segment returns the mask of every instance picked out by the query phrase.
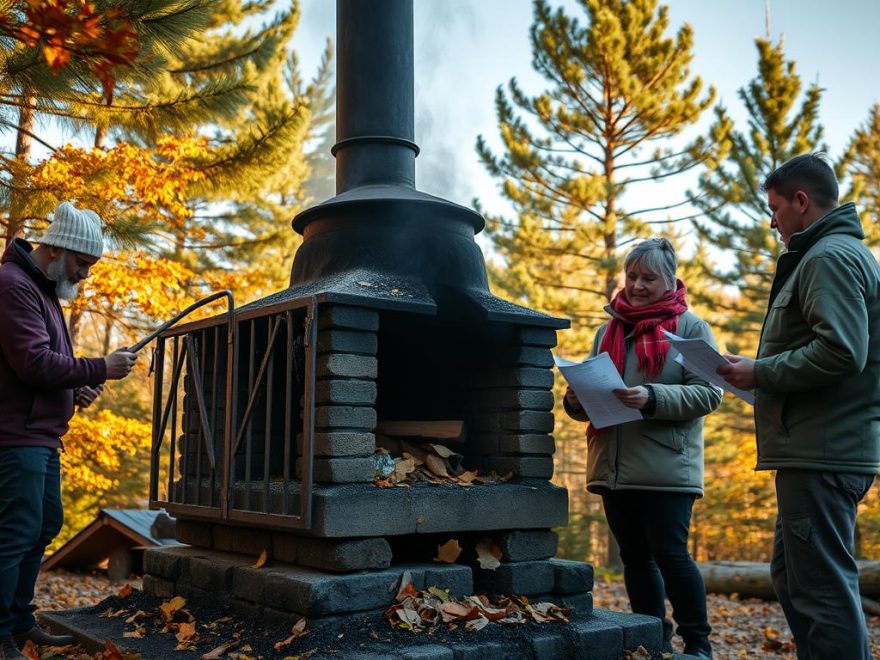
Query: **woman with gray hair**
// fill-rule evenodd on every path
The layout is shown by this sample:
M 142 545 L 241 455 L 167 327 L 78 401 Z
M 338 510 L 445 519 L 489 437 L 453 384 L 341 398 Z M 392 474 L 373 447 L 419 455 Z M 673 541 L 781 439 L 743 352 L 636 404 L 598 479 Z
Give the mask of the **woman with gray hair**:
M 687 338 L 699 338 L 715 345 L 708 325 L 688 310 L 685 285 L 676 278 L 677 258 L 672 244 L 663 238 L 647 240 L 635 247 L 624 260 L 625 285 L 606 308 L 610 318 L 597 332 L 590 355 L 607 352 L 628 386 L 614 393 L 627 407 L 639 409 L 644 419 L 601 429 L 588 426 L 587 489 L 602 496 L 606 517 L 620 548 L 627 591 L 633 612 L 654 616 L 663 620 L 665 651 L 671 651 L 672 624 L 666 619 L 664 595 L 669 597 L 686 653 L 708 658 L 712 656 L 703 579 L 688 551 L 688 537 L 693 501 L 703 495 L 703 418 L 721 403 L 722 391 L 694 375 L 669 357 L 669 347 L 663 329 Z M 565 411 L 576 420 L 590 421 L 571 387 L 564 398 Z

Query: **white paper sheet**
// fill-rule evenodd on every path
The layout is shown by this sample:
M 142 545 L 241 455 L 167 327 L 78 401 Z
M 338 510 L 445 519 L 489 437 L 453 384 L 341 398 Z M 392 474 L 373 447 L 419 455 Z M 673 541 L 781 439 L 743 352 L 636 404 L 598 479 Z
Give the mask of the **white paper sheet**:
M 726 359 L 704 340 L 700 339 L 686 339 L 664 330 L 670 344 L 678 353 L 674 359 L 692 373 L 717 386 L 739 397 L 751 405 L 754 405 L 754 396 L 751 392 L 737 388 L 728 383 L 724 378 L 716 373 L 718 367 L 729 363 Z
M 614 425 L 643 419 L 641 412 L 635 409 L 627 407 L 612 393 L 613 389 L 627 388 L 608 353 L 602 353 L 579 364 L 554 355 L 554 360 L 556 365 L 574 391 L 593 425 L 597 428 L 603 428 Z

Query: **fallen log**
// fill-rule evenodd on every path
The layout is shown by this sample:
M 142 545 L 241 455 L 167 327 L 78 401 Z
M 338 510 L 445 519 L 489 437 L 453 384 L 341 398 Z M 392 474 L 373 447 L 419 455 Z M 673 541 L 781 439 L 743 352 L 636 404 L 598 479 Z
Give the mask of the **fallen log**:
M 703 577 L 707 593 L 731 594 L 735 593 L 747 598 L 751 597 L 772 600 L 776 599 L 771 580 L 769 563 L 749 561 L 715 561 L 697 563 Z M 869 598 L 877 598 L 880 594 L 880 561 L 859 560 L 859 583 L 862 596 Z

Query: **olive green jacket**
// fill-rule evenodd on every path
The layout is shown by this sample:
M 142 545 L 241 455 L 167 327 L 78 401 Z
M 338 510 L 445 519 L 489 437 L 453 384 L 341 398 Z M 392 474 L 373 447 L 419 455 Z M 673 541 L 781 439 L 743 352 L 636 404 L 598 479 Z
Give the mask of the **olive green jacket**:
M 692 493 L 699 496 L 703 495 L 703 418 L 719 406 L 723 391 L 689 372 L 674 360 L 677 351 L 671 349 L 661 372 L 650 384 L 656 399 L 656 405 L 650 418 L 601 429 L 598 436 L 588 440 L 587 487 L 593 492 L 605 489 L 634 489 Z M 677 334 L 686 338 L 700 338 L 715 346 L 711 331 L 706 323 L 690 312 L 685 312 L 679 318 Z M 647 384 L 643 373 L 638 370 L 634 342 L 628 336 L 623 378 L 628 387 Z M 606 323 L 598 330 L 590 355 L 596 355 L 607 327 Z M 570 416 L 581 421 L 589 421 L 582 410 L 574 411 L 566 401 L 563 405 Z
M 758 453 L 757 470 L 796 468 L 875 475 L 880 467 L 880 266 L 863 242 L 864 234 L 854 205 L 850 203 L 834 209 L 804 231 L 792 236 L 788 251 L 779 257 L 755 365 L 756 391 L 755 415 Z

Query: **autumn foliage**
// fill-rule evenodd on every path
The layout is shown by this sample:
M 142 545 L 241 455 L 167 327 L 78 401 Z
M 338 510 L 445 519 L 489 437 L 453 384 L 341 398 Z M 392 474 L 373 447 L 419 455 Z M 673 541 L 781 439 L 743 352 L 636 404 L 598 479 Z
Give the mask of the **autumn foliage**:
M 72 57 L 85 62 L 101 82 L 107 101 L 111 100 L 116 77 L 115 70 L 117 66 L 132 66 L 140 51 L 137 35 L 122 8 L 111 7 L 105 11 L 98 11 L 95 3 L 84 0 L 18 0 L 5 9 L 0 9 L 0 34 L 14 39 L 29 47 L 39 47 L 46 62 L 54 74 L 69 64 Z

